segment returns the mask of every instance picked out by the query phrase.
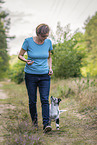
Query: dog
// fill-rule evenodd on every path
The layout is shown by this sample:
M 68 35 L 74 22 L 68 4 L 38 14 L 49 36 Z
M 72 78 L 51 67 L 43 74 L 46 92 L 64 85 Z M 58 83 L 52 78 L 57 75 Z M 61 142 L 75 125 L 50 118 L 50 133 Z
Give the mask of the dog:
M 49 113 L 50 111 L 50 125 L 51 123 L 52 118 L 54 120 L 55 120 L 56 125 L 56 129 L 59 130 L 59 116 L 60 112 L 59 108 L 59 104 L 61 100 L 60 98 L 54 98 L 52 95 L 50 99 L 51 99 L 50 109 Z

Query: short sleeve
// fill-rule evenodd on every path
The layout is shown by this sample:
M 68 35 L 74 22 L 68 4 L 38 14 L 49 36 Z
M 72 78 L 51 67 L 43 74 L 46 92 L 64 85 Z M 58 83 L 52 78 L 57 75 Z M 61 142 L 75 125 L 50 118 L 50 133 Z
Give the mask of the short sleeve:
M 26 38 L 23 43 L 22 48 L 27 51 L 28 47 L 28 42 Z
M 49 51 L 53 50 L 52 43 L 50 39 L 50 44 Z

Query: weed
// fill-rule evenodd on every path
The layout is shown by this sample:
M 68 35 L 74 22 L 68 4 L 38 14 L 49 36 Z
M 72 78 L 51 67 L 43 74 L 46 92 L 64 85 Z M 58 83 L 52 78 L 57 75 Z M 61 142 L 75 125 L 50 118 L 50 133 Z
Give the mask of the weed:
M 9 98 L 4 101 L 1 102 L 4 104 L 10 104 L 14 106 L 15 106 L 15 108 L 6 110 L 2 116 L 2 125 L 4 122 L 3 129 L 5 130 L 4 135 L 4 140 L 3 144 L 12 145 L 18 145 L 16 144 L 23 145 L 52 145 L 50 144 L 57 145 L 59 144 L 64 145 L 80 145 L 84 144 L 89 145 L 96 144 L 97 138 L 96 130 L 97 126 L 96 123 L 97 117 L 96 119 L 97 113 L 97 88 L 96 90 L 97 84 L 97 79 L 93 80 L 89 78 L 76 78 L 76 80 L 72 78 L 73 79 L 59 80 L 55 80 L 51 82 L 51 90 L 50 95 L 54 95 L 56 97 L 60 97 L 63 99 L 62 100 L 59 107 L 61 111 L 61 109 L 66 109 L 67 111 L 60 114 L 60 130 L 57 131 L 54 122 L 52 122 L 52 129 L 53 129 L 51 133 L 45 134 L 43 132 L 42 125 L 41 108 L 39 96 L 37 96 L 38 101 L 37 99 L 38 115 L 39 127 L 38 131 L 34 129 L 32 125 L 28 107 L 28 99 L 26 89 L 24 84 L 18 85 L 11 82 L 9 83 L 4 83 L 4 87 L 3 88 L 8 94 Z

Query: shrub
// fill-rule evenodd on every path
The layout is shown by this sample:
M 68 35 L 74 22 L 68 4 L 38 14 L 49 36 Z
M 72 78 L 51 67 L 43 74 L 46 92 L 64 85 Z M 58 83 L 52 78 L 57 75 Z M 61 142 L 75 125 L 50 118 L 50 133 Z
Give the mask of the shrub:
M 81 73 L 80 68 L 81 68 L 83 64 L 82 60 L 85 56 L 85 53 L 84 48 L 82 48 L 80 49 L 78 45 L 76 48 L 76 46 L 78 42 L 75 41 L 71 39 L 71 40 L 68 41 L 60 44 L 56 44 L 55 49 L 54 47 L 53 58 L 53 66 L 54 76 L 57 77 L 62 77 L 66 78 L 71 77 L 77 77 L 81 75 Z M 66 45 L 67 42 L 67 47 Z M 70 45 L 71 43 L 71 47 Z
M 9 76 L 11 80 L 19 84 L 22 82 L 23 82 L 24 78 L 24 71 L 25 63 L 19 60 L 18 61 L 18 62 L 13 65 L 10 69 L 10 71 Z

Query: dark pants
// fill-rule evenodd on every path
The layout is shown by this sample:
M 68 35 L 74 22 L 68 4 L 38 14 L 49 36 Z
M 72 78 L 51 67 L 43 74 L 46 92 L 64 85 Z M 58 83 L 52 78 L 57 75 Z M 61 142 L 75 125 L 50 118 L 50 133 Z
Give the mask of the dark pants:
M 50 83 L 50 76 L 47 74 L 41 75 L 37 75 L 25 73 L 25 81 L 28 93 L 29 99 L 29 109 L 31 116 L 32 122 L 36 122 L 37 120 L 37 110 L 36 106 L 37 98 L 37 87 L 39 87 L 40 99 L 41 99 L 42 109 L 43 125 L 47 124 L 49 121 L 49 99 Z

